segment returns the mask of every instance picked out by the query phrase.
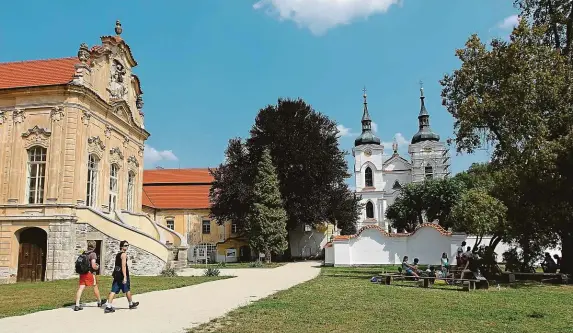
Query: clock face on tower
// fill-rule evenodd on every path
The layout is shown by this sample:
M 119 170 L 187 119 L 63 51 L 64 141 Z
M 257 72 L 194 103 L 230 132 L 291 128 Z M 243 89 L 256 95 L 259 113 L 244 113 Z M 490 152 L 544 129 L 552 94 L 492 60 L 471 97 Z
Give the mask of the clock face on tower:
M 368 150 L 365 150 L 365 155 L 369 157 L 370 156 L 372 155 L 372 151 L 370 149 L 366 149 Z

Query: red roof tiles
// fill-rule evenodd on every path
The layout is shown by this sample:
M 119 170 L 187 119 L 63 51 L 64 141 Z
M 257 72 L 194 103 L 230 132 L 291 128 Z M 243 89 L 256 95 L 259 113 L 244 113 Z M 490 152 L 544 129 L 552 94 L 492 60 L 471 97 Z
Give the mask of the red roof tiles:
M 163 169 L 159 170 L 144 170 L 143 181 L 143 205 L 158 209 L 206 209 L 210 208 L 210 204 L 209 193 L 213 179 L 208 170 L 209 169 Z
M 75 71 L 75 64 L 79 62 L 78 58 L 74 57 L 68 58 L 26 61 L 18 62 L 0 63 L 0 89 L 41 86 L 63 84 L 69 83 L 73 78 Z
M 383 234 L 388 237 L 408 237 L 413 235 L 420 229 L 424 227 L 428 227 L 436 229 L 441 235 L 446 236 L 450 236 L 453 234 L 450 232 L 445 230 L 442 226 L 432 223 L 423 223 L 418 226 L 412 233 L 389 233 L 380 227 L 376 225 L 368 225 L 361 228 L 356 234 L 352 235 L 341 235 L 333 237 L 333 241 L 342 241 L 347 240 L 358 237 L 364 231 L 370 229 L 375 229 Z

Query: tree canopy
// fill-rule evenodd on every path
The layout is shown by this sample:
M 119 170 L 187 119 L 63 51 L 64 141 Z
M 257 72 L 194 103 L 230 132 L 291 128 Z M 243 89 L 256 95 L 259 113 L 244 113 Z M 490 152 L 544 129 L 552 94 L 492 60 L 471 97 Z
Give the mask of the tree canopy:
M 464 48 L 456 51 L 462 66 L 441 80 L 443 103 L 455 119 L 456 148 L 461 152 L 471 152 L 487 142 L 493 146 L 492 163 L 501 175 L 497 182 L 507 187 L 495 186 L 508 196 L 502 200 L 508 209 L 507 216 L 514 237 L 522 247 L 535 243 L 531 248 L 541 248 L 560 240 L 563 247 L 563 273 L 571 270 L 573 239 L 573 168 L 571 147 L 573 142 L 573 88 L 571 80 L 573 71 L 569 54 L 557 48 L 550 37 L 549 27 L 540 23 L 553 18 L 541 18 L 544 3 L 555 5 L 559 1 L 519 1 L 523 6 L 523 16 L 533 15 L 533 27 L 529 26 L 528 20 L 522 20 L 514 30 L 509 41 L 494 39 L 488 47 L 475 35 L 470 37 Z

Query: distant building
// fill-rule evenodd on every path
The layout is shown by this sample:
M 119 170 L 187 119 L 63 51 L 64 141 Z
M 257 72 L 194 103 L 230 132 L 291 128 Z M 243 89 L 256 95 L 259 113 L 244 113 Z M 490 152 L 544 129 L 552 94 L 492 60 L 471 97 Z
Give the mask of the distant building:
M 377 225 L 389 232 L 389 222 L 385 216 L 387 207 L 393 203 L 403 186 L 409 183 L 422 181 L 426 179 L 447 177 L 450 173 L 450 157 L 448 148 L 444 142 L 440 141 L 440 136 L 431 130 L 429 114 L 425 106 L 425 98 L 421 87 L 420 110 L 418 117 L 419 130 L 412 138 L 408 149 L 409 159 L 400 156 L 398 152 L 398 145 L 395 140 L 392 146 L 393 155 L 385 155 L 384 148 L 379 138 L 372 132 L 370 115 L 368 108 L 366 90 L 364 94 L 364 107 L 362 121 L 362 133 L 355 141 L 355 146 L 353 150 L 356 193 L 362 196 L 361 204 L 365 204 L 358 222 L 358 228 L 370 225 Z
M 211 262 L 235 262 L 241 260 L 250 261 L 250 252 L 246 241 L 239 236 L 236 224 L 229 222 L 219 225 L 209 217 L 210 213 L 210 206 L 209 192 L 214 179 L 207 168 L 202 169 L 171 169 L 145 170 L 143 178 L 143 211 L 160 224 L 182 235 L 186 239 L 189 246 L 188 260 L 192 262 L 203 262 L 207 259 Z

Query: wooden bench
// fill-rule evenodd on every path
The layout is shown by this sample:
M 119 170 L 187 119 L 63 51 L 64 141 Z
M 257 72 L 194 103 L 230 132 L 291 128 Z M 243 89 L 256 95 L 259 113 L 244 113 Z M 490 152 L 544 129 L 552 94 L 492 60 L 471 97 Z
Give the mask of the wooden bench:
M 416 281 L 414 277 L 397 274 L 382 274 L 379 280 L 381 284 L 383 279 L 385 285 L 390 285 L 392 281 L 397 279 L 405 281 L 409 280 L 415 282 L 421 282 L 421 286 L 425 288 L 429 288 L 433 283 L 433 281 L 438 280 L 457 282 L 462 282 L 464 292 L 465 291 L 469 291 L 477 289 L 489 289 L 489 282 L 485 279 L 470 279 L 448 278 L 426 277 L 418 277 L 418 281 Z
M 522 279 L 519 280 L 530 280 L 542 282 L 555 281 L 562 284 L 568 284 L 568 277 L 566 274 L 556 273 L 531 273 L 509 272 L 502 273 L 507 276 L 507 280 L 510 284 L 516 282 L 518 276 Z

